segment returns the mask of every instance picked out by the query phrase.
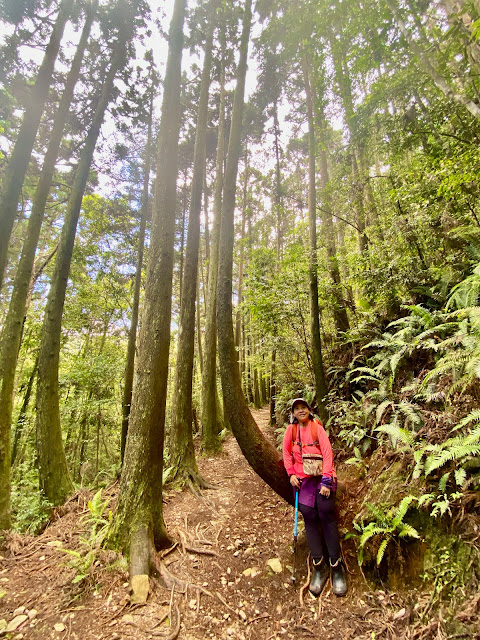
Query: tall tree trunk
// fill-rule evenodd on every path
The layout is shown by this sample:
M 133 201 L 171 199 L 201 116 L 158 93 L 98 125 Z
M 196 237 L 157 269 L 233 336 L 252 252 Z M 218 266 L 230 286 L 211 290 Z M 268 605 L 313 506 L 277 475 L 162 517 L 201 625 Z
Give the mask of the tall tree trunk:
M 206 485 L 199 473 L 195 457 L 192 429 L 193 418 L 192 405 L 192 384 L 194 353 L 195 325 L 195 304 L 197 288 L 200 234 L 200 218 L 202 203 L 203 182 L 205 167 L 209 88 L 211 76 L 213 37 L 217 0 L 212 0 L 209 4 L 210 15 L 205 47 L 205 54 L 201 82 L 200 97 L 198 109 L 193 171 L 182 296 L 180 314 L 173 402 L 173 417 L 170 435 L 170 467 L 172 471 L 169 479 L 181 484 Z
M 162 479 L 166 398 L 167 391 L 173 274 L 178 146 L 181 107 L 180 102 L 181 67 L 186 0 L 175 0 L 169 35 L 169 44 L 157 154 L 157 175 L 155 184 L 150 247 L 140 334 L 136 381 L 133 396 L 117 510 L 109 532 L 109 542 L 132 557 L 132 572 L 148 572 L 152 543 L 158 547 L 165 546 L 169 541 L 163 518 L 162 495 Z
M 287 501 L 292 502 L 292 491 L 278 451 L 264 436 L 253 419 L 242 391 L 234 337 L 232 317 L 232 282 L 234 231 L 234 216 L 236 189 L 236 181 L 241 144 L 241 139 L 248 46 L 251 22 L 251 0 L 246 0 L 238 68 L 225 175 L 223 210 L 220 247 L 217 314 L 219 355 L 223 393 L 227 418 L 242 451 L 250 465 L 273 489 Z
M 203 449 L 210 454 L 217 453 L 221 447 L 221 442 L 219 436 L 219 421 L 217 415 L 216 333 L 217 328 L 216 321 L 217 288 L 218 274 L 218 261 L 223 185 L 223 168 L 225 145 L 225 73 L 224 63 L 222 62 L 220 89 L 219 123 L 216 159 L 216 170 L 211 250 L 210 251 L 211 263 L 209 271 L 204 349 L 204 363 L 202 381 L 202 419 Z
M 55 117 L 39 180 L 34 197 L 25 240 L 15 276 L 12 295 L 0 342 L 0 443 L 10 440 L 10 429 L 13 405 L 15 372 L 32 277 L 35 255 L 57 157 L 75 86 L 78 79 L 85 50 L 97 6 L 95 1 L 89 8 L 82 33 Z M 10 492 L 10 478 L 5 475 L 6 471 L 0 460 L 0 506 L 7 498 L 5 494 Z M 0 444 L 0 451 L 4 447 Z
M 128 335 L 128 341 L 122 409 L 123 416 L 121 434 L 121 459 L 123 463 L 131 404 L 133 386 L 135 353 L 138 322 L 144 251 L 146 224 L 148 216 L 149 202 L 149 190 L 152 140 L 152 122 L 154 91 L 152 86 L 152 91 L 147 128 L 147 139 L 145 151 L 145 163 L 140 224 L 137 259 L 133 298 L 131 323 Z
M 54 68 L 65 26 L 74 4 L 73 0 L 63 0 L 60 6 L 56 21 L 32 90 L 15 145 L 3 178 L 0 199 L 0 290 L 2 286 L 8 255 L 8 248 L 23 184 L 30 159 L 37 132 L 52 79 Z M 10 466 L 10 455 L 6 459 L 6 465 Z M 4 460 L 2 448 L 0 449 L 0 459 Z M 3 510 L 0 504 L 0 515 Z M 0 460 L 0 467 L 4 465 Z
M 318 277 L 316 223 L 316 188 L 315 153 L 316 149 L 313 110 L 313 104 L 308 65 L 307 54 L 303 50 L 302 55 L 303 71 L 306 95 L 309 149 L 309 175 L 308 198 L 309 222 L 309 263 L 310 305 L 311 354 L 314 373 L 316 397 L 319 415 L 324 423 L 328 420 L 328 413 L 326 407 L 326 397 L 328 393 L 328 388 L 324 370 L 320 329 L 320 323 L 318 297 Z
M 49 293 L 45 310 L 40 344 L 36 404 L 36 425 L 40 488 L 51 502 L 57 505 L 63 503 L 73 488 L 68 469 L 63 446 L 60 421 L 58 375 L 62 318 L 67 285 L 78 219 L 94 151 L 106 109 L 112 97 L 115 75 L 125 61 L 126 43 L 131 34 L 131 17 L 126 12 L 119 20 L 120 24 L 118 38 L 113 52 L 111 65 L 101 91 L 90 129 L 87 135 L 80 157 L 67 207 Z
M 244 332 L 244 322 L 243 311 L 240 305 L 243 297 L 243 282 L 245 262 L 245 237 L 246 215 L 246 207 L 249 173 L 249 165 L 248 146 L 245 150 L 245 164 L 242 201 L 241 235 L 240 242 L 237 295 L 238 305 L 235 314 L 236 321 L 235 332 L 235 341 L 238 352 L 238 359 L 240 370 L 240 375 L 245 389 L 245 383 L 247 372 L 246 354 L 247 354 L 245 333 Z

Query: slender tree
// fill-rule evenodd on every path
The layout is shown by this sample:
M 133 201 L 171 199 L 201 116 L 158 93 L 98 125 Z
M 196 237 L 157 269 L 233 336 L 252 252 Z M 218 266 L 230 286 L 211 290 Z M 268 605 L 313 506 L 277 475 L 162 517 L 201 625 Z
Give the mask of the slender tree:
M 118 18 L 118 37 L 113 49 L 110 67 L 102 87 L 95 112 L 80 157 L 67 206 L 51 284 L 45 311 L 40 344 L 36 404 L 36 426 L 40 487 L 49 500 L 54 504 L 61 504 L 73 489 L 63 448 L 60 419 L 58 377 L 62 317 L 77 225 L 83 197 L 97 140 L 107 107 L 113 96 L 115 76 L 125 62 L 126 52 L 126 45 L 132 34 L 132 17 L 129 5 L 123 3 Z
M 137 370 L 117 508 L 109 533 L 110 543 L 131 556 L 131 574 L 148 574 L 153 544 L 158 548 L 167 544 L 169 540 L 163 520 L 162 489 L 164 434 L 170 339 L 172 282 L 173 273 L 178 145 L 180 122 L 180 96 L 183 35 L 186 0 L 175 0 L 168 38 L 169 45 L 157 153 L 157 176 L 155 181 L 151 236 L 139 345 Z
M 3 180 L 0 195 L 0 290 L 2 286 L 8 255 L 8 247 L 16 215 L 22 188 L 36 136 L 52 79 L 54 68 L 65 26 L 74 4 L 73 0 L 62 0 L 59 10 L 44 57 L 31 92 L 31 97 L 23 117 L 22 123 Z M 3 460 L 3 451 L 0 447 L 0 460 Z M 0 461 L 0 467 L 4 463 Z
M 205 327 L 204 356 L 204 363 L 202 379 L 202 423 L 203 447 L 207 453 L 215 453 L 219 451 L 221 446 L 219 435 L 219 421 L 217 415 L 216 331 L 216 314 L 218 267 L 218 262 L 223 185 L 223 169 L 225 146 L 225 66 L 222 61 L 220 85 L 219 120 L 216 159 L 216 169 L 212 237 L 208 285 L 206 322 Z
M 173 417 L 170 435 L 170 467 L 172 471 L 169 479 L 180 483 L 189 482 L 192 486 L 205 484 L 199 473 L 195 458 L 192 429 L 193 418 L 192 395 L 192 384 L 194 353 L 195 323 L 195 305 L 197 286 L 200 232 L 200 221 L 205 165 L 209 91 L 211 76 L 213 37 L 218 0 L 209 0 L 209 21 L 206 38 L 197 119 L 193 170 L 183 284 L 180 312 L 173 404 Z
M 140 295 L 142 279 L 142 272 L 144 257 L 145 233 L 149 207 L 149 194 L 152 136 L 152 122 L 154 93 L 152 88 L 150 99 L 150 105 L 147 126 L 147 140 L 145 150 L 145 162 L 139 236 L 138 241 L 138 247 L 131 321 L 128 336 L 127 354 L 123 395 L 122 412 L 123 416 L 121 434 L 121 459 L 123 463 L 127 435 L 133 387 L 135 354 L 139 312 Z
M 19 263 L 15 275 L 12 295 L 0 340 L 0 451 L 9 446 L 14 394 L 15 371 L 20 345 L 25 314 L 34 264 L 34 259 L 56 162 L 75 87 L 79 76 L 82 62 L 98 3 L 94 1 L 88 8 L 83 31 L 67 77 L 64 90 L 55 117 L 38 184 L 36 188 L 26 234 Z M 3 458 L 0 454 L 0 514 L 4 511 L 3 504 L 9 504 L 10 484 L 9 465 L 3 463 Z M 0 515 L 0 523 L 4 518 Z M 9 512 L 9 506 L 4 509 Z
M 308 253 L 309 263 L 310 307 L 310 326 L 312 346 L 311 350 L 316 396 L 319 415 L 325 423 L 328 418 L 328 413 L 326 407 L 326 398 L 328 391 L 323 362 L 320 328 L 320 316 L 318 298 L 318 273 L 317 250 L 316 211 L 316 161 L 315 156 L 316 148 L 312 93 L 310 81 L 309 62 L 304 47 L 302 53 L 302 63 L 306 97 L 308 126 L 309 158 L 308 199 L 309 223 L 309 249 Z

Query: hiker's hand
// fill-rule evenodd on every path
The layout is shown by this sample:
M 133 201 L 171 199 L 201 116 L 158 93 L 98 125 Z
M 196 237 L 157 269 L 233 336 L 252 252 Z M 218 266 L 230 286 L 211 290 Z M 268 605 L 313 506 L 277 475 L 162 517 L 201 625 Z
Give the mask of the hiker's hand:
M 300 489 L 301 484 L 300 479 L 294 474 L 290 476 L 290 481 L 291 485 L 297 489 Z
M 327 487 L 322 485 L 320 489 L 320 494 L 323 496 L 327 498 L 330 496 L 330 489 Z

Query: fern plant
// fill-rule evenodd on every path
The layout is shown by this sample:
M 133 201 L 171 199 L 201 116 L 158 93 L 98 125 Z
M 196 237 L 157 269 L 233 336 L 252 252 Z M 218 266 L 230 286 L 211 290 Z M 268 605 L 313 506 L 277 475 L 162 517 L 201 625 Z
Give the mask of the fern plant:
M 63 552 L 71 556 L 71 560 L 69 564 L 75 570 L 76 574 L 72 581 L 73 585 L 88 579 L 91 575 L 91 570 L 97 558 L 108 527 L 112 518 L 112 511 L 108 512 L 108 519 L 104 518 L 108 503 L 108 499 L 102 502 L 102 490 L 100 489 L 95 495 L 92 500 L 88 502 L 88 509 L 89 513 L 83 518 L 89 528 L 89 538 L 80 537 L 81 550 L 62 549 Z
M 408 495 L 403 498 L 398 506 L 390 508 L 388 511 L 383 510 L 377 506 L 371 504 L 367 504 L 367 508 L 373 518 L 366 524 L 363 522 L 359 523 L 354 521 L 354 526 L 357 532 L 348 534 L 347 537 L 359 537 L 359 544 L 357 556 L 359 565 L 363 564 L 365 547 L 370 540 L 379 537 L 381 541 L 376 554 L 376 559 L 377 567 L 381 563 L 385 555 L 386 550 L 389 544 L 392 540 L 410 538 L 417 539 L 421 536 L 415 528 L 404 521 L 404 519 L 412 503 L 418 499 L 412 495 Z

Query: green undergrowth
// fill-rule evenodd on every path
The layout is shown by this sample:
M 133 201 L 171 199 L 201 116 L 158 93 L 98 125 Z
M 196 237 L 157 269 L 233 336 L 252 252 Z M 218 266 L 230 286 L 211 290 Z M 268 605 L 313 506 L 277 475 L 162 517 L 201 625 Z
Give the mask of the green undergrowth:
M 403 307 L 404 316 L 395 320 L 373 339 L 348 346 L 352 357 L 341 373 L 336 366 L 337 387 L 331 397 L 330 407 L 333 442 L 340 459 L 356 468 L 358 477 L 362 479 L 364 492 L 348 536 L 354 539 L 360 564 L 367 578 L 397 588 L 408 585 L 431 589 L 432 596 L 419 613 L 424 616 L 439 607 L 448 618 L 478 588 L 480 573 L 480 550 L 478 542 L 480 491 L 480 348 L 480 266 L 470 276 L 455 287 L 442 308 L 431 309 L 417 304 Z

